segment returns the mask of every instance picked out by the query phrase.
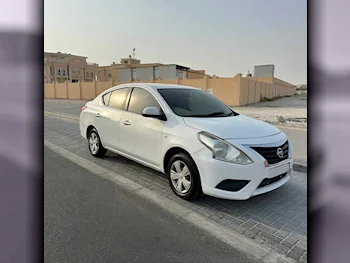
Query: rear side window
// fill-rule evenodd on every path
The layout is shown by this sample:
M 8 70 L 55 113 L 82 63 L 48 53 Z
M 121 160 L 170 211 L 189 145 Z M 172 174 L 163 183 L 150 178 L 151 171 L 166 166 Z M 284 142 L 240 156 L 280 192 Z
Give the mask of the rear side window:
M 104 95 L 103 96 L 102 98 L 104 105 L 108 105 L 109 100 L 111 95 L 111 92 L 108 93 Z
M 126 99 L 129 91 L 129 88 L 122 88 L 124 89 L 119 89 L 112 92 L 110 97 L 108 106 L 113 107 L 113 108 L 122 110 Z
M 161 110 L 160 106 L 157 101 L 152 94 L 145 90 L 140 88 L 134 88 L 131 94 L 131 96 L 129 104 L 128 111 L 131 112 L 138 114 L 142 114 L 144 108 L 149 107 L 156 107 L 160 110 Z

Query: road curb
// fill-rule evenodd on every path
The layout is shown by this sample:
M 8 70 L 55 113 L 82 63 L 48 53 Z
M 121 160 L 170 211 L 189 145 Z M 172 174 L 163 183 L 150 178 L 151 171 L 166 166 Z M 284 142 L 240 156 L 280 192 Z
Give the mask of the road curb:
M 293 166 L 293 170 L 296 171 L 304 173 L 307 173 L 307 165 L 300 164 L 296 163 L 294 163 Z
M 63 118 L 67 118 L 71 119 L 80 121 L 79 120 L 79 116 L 76 116 L 67 114 L 52 112 L 44 111 L 44 114 L 51 115 Z
M 258 243 L 247 237 L 234 231 L 229 231 L 225 227 L 214 221 L 201 215 L 194 211 L 163 196 L 161 196 L 155 192 L 125 177 L 100 166 L 92 162 L 46 140 L 44 140 L 44 145 L 51 150 L 69 160 L 75 163 L 89 171 L 120 186 L 133 193 L 155 204 L 164 210 L 182 220 L 200 229 L 230 246 L 243 253 L 252 259 L 265 263 L 295 263 L 296 261 L 282 254 L 271 248 Z

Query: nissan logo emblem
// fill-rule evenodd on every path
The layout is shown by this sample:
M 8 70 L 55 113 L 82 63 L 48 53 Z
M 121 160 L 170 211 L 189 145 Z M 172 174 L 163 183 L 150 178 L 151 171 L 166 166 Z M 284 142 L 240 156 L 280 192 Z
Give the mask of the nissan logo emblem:
M 282 148 L 278 148 L 277 151 L 277 155 L 279 158 L 283 158 L 284 153 L 283 152 Z

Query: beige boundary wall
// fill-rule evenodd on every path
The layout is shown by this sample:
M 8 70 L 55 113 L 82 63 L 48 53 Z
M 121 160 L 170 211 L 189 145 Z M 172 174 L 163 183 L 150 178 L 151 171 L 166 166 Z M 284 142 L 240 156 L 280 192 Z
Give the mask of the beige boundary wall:
M 273 99 L 271 98 L 286 96 L 295 94 L 296 88 L 292 85 L 281 80 L 272 78 L 264 80 L 251 77 L 246 78 L 238 74 L 232 78 L 219 78 L 215 76 L 212 77 L 206 76 L 202 79 L 177 79 L 165 81 L 166 80 L 159 80 L 149 81 L 149 83 L 160 83 L 184 85 L 200 88 L 203 90 L 211 93 L 226 104 L 230 106 L 242 106 L 253 103 L 260 102 L 263 98 Z M 91 100 L 104 91 L 111 87 L 126 83 L 113 81 L 105 82 L 97 82 L 93 82 L 63 83 L 56 83 L 44 84 L 44 99 L 62 99 L 85 100 Z

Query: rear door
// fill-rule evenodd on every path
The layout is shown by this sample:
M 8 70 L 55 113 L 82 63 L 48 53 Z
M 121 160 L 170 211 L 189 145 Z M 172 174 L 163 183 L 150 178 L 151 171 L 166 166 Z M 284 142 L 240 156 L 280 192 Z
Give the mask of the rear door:
M 142 116 L 143 109 L 147 107 L 156 107 L 162 110 L 161 106 L 155 97 L 150 92 L 145 89 L 137 87 L 132 90 L 127 108 L 122 114 L 120 125 L 120 135 L 119 140 L 121 151 L 144 162 L 154 165 L 158 167 L 162 161 L 160 156 L 161 142 L 162 142 L 161 137 L 164 126 L 164 121 L 157 119 Z
M 95 124 L 100 136 L 103 146 L 118 150 L 119 124 L 122 113 L 124 108 L 125 102 L 131 88 L 123 88 L 117 89 L 105 95 L 107 97 L 103 97 L 103 103 L 105 104 L 101 109 L 96 112 L 95 117 Z

